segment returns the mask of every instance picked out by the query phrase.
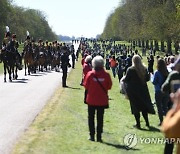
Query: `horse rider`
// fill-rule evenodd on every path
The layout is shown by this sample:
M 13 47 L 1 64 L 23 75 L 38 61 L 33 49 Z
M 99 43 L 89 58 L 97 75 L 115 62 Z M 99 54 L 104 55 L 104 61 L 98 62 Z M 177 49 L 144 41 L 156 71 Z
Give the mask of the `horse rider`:
M 42 40 L 40 38 L 38 42 L 39 55 L 44 54 L 44 48 L 45 50 L 44 45 L 44 44 Z
M 11 39 L 11 34 L 8 28 L 6 28 L 6 31 L 5 36 L 2 43 L 2 51 L 5 51 L 7 48 L 7 46 Z
M 26 41 L 24 43 L 24 47 L 27 45 L 31 45 L 31 40 L 29 34 L 26 38 Z
M 37 44 L 36 44 L 34 39 L 33 38 L 31 42 L 32 46 L 32 52 L 33 54 L 32 55 L 35 62 L 38 58 L 39 52 Z
M 22 58 L 18 51 L 19 44 L 17 40 L 16 42 L 16 34 L 12 34 L 12 37 L 7 46 L 7 51 L 12 52 L 14 56 L 14 60 L 16 57 L 18 58 L 20 63 L 18 67 L 18 69 L 22 69 Z
M 26 39 L 24 43 L 24 48 L 22 54 L 22 56 L 24 56 L 24 52 L 27 51 L 29 51 L 32 46 L 31 41 L 31 39 L 29 35 L 29 32 L 27 30 L 28 33 Z

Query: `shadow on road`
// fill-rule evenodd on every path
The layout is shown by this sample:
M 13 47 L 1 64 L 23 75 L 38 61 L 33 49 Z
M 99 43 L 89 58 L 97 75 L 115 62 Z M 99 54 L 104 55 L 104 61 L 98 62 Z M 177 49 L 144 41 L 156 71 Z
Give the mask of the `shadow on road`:
M 36 76 L 34 77 L 43 76 L 42 74 L 41 74 L 32 74 L 29 76 Z
M 29 80 L 27 79 L 16 79 L 18 80 L 14 80 L 10 83 L 29 83 L 27 81 Z

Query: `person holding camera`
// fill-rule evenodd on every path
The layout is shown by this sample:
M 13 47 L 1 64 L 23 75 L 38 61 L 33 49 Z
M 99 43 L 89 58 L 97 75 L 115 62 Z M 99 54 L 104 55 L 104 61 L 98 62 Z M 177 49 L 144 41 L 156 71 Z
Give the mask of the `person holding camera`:
M 168 94 L 170 94 L 174 92 L 175 93 L 177 89 L 178 85 L 173 84 L 174 81 L 179 81 L 180 83 L 180 56 L 179 56 L 172 66 L 173 70 L 168 76 L 166 80 L 162 86 L 161 89 L 162 91 Z M 170 143 L 166 142 L 164 150 L 164 154 L 171 154 L 173 153 L 174 143 L 168 142 Z M 169 125 L 167 123 L 168 119 L 167 117 L 171 115 L 169 114 L 167 114 L 167 116 L 163 122 L 162 127 L 162 131 L 166 134 L 166 128 L 163 128 L 164 127 L 168 127 L 165 125 Z M 169 111 L 171 114 L 172 110 L 173 103 L 171 100 L 169 103 L 169 110 L 171 111 Z

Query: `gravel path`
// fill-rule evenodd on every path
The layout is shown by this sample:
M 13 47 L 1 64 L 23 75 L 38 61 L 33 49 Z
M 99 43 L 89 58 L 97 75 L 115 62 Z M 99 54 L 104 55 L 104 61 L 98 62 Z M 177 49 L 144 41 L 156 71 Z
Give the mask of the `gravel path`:
M 18 80 L 11 82 L 4 83 L 2 74 L 0 77 L 0 154 L 9 154 L 20 135 L 26 130 L 33 121 L 40 111 L 41 111 L 55 91 L 61 84 L 62 72 L 56 72 L 52 71 L 48 72 L 41 72 L 28 76 L 24 76 L 24 70 L 17 73 L 19 74 Z M 74 48 L 77 49 L 77 44 Z

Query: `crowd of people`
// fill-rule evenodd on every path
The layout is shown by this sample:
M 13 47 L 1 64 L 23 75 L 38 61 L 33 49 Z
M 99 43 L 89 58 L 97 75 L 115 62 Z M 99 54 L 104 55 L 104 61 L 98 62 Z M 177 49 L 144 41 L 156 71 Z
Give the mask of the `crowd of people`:
M 175 94 L 180 87 L 180 76 L 179 72 L 180 66 L 180 56 L 176 55 L 170 55 L 166 54 L 165 56 L 160 55 L 155 56 L 150 53 L 146 60 L 148 65 L 147 67 L 143 64 L 142 60 L 145 56 L 139 54 L 138 50 L 136 50 L 131 47 L 124 45 L 116 44 L 111 40 L 107 42 L 103 41 L 81 41 L 80 48 L 82 52 L 82 65 L 83 71 L 82 80 L 80 84 L 85 86 L 84 101 L 88 106 L 88 119 L 90 139 L 92 141 L 96 140 L 95 139 L 94 135 L 97 134 L 97 141 L 102 142 L 103 122 L 104 109 L 108 108 L 108 90 L 110 90 L 112 86 L 112 81 L 110 75 L 104 70 L 112 70 L 112 77 L 116 79 L 116 74 L 118 77 L 118 81 L 123 83 L 123 87 L 120 91 L 125 94 L 130 102 L 131 112 L 134 115 L 136 123 L 134 126 L 139 129 L 141 129 L 140 118 L 140 114 L 141 112 L 146 124 L 146 127 L 150 128 L 151 126 L 149 121 L 148 114 L 156 114 L 155 104 L 157 107 L 157 113 L 159 118 L 159 122 L 158 126 L 161 126 L 162 131 L 166 133 L 165 128 L 163 127 L 168 127 L 164 121 L 163 123 L 164 118 L 168 112 L 168 111 L 172 109 L 173 103 L 170 98 L 170 94 L 173 93 Z M 151 81 L 154 86 L 154 93 L 155 97 L 154 104 L 150 96 L 149 89 L 146 82 Z M 173 143 L 168 142 L 165 146 L 164 153 L 169 154 L 173 153 Z M 95 133 L 95 123 L 94 121 L 96 109 L 97 111 L 97 133 Z M 172 91 L 172 86 L 174 79 L 176 82 L 175 89 L 176 90 Z M 176 133 L 179 134 L 175 137 L 180 137 L 180 133 Z M 156 66 L 153 64 L 157 64 Z

